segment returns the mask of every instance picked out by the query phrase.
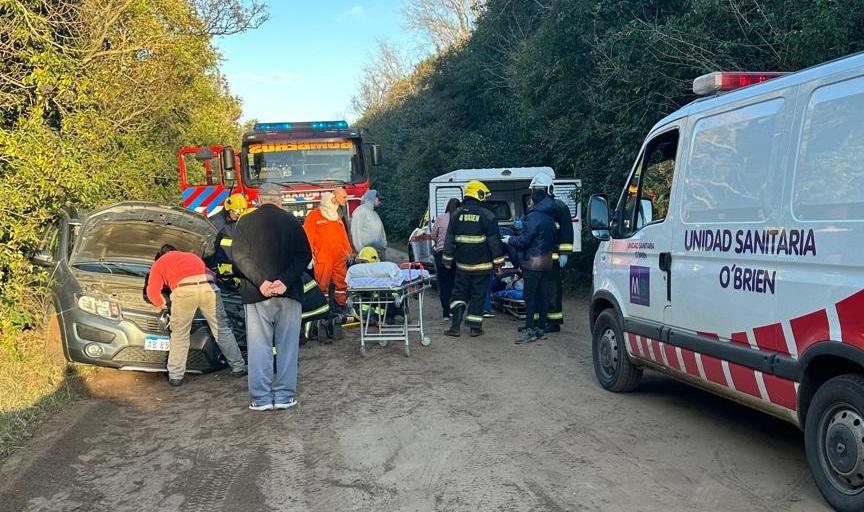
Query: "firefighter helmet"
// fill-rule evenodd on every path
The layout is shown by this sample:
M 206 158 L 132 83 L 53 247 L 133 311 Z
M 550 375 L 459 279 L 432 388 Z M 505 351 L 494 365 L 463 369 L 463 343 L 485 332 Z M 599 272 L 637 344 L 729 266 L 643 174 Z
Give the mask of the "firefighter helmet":
M 554 184 L 553 179 L 548 173 L 542 172 L 536 175 L 532 180 L 529 185 L 529 189 L 540 189 L 546 191 L 550 196 L 553 192 L 553 186 Z
M 480 201 L 483 201 L 489 197 L 491 193 L 488 187 L 482 182 L 478 180 L 470 180 L 466 187 L 464 195 L 468 197 L 474 198 Z
M 231 195 L 225 200 L 224 205 L 225 210 L 230 211 L 236 211 L 241 213 L 248 208 L 248 203 L 246 197 L 241 193 L 236 193 Z
M 362 261 L 367 263 L 380 262 L 380 258 L 377 251 L 374 247 L 368 246 L 361 249 L 358 254 L 358 260 Z

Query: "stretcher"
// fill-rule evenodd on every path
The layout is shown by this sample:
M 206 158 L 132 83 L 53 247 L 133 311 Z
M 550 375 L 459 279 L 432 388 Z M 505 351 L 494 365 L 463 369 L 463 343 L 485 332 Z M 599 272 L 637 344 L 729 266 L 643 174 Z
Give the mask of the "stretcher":
M 385 348 L 391 341 L 404 343 L 403 352 L 407 358 L 410 354 L 409 340 L 411 333 L 419 333 L 420 344 L 427 347 L 432 341 L 424 331 L 423 314 L 425 293 L 434 278 L 420 263 L 406 263 L 388 268 L 384 262 L 351 266 L 347 277 L 349 300 L 360 312 L 360 354 L 367 356 L 367 348 L 373 341 Z M 387 318 L 392 316 L 393 310 L 401 310 L 402 321 L 387 322 Z M 379 268 L 384 270 L 379 275 L 363 270 L 375 270 Z M 412 303 L 416 304 L 416 311 L 412 310 Z M 357 267 L 368 267 L 352 271 Z
M 492 292 L 492 305 L 497 309 L 511 315 L 520 320 L 524 320 L 527 309 L 521 285 L 521 277 L 516 268 L 505 268 L 502 275 L 498 278 L 505 283 L 505 289 Z M 520 287 L 515 287 L 518 282 Z

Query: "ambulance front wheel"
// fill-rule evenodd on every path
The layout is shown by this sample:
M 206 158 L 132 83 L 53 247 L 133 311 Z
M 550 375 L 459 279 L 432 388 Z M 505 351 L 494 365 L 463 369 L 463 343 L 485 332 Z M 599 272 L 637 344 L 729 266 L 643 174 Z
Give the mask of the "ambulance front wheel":
M 805 444 L 807 461 L 818 488 L 826 500 L 839 512 L 864 511 L 864 376 L 856 374 L 847 374 L 830 379 L 817 390 L 807 412 L 805 423 Z
M 600 314 L 595 322 L 592 344 L 592 350 L 595 373 L 602 387 L 612 392 L 627 392 L 636 388 L 640 382 L 642 375 L 642 369 L 634 365 L 627 354 L 624 336 L 621 329 L 619 320 L 613 309 L 607 309 Z

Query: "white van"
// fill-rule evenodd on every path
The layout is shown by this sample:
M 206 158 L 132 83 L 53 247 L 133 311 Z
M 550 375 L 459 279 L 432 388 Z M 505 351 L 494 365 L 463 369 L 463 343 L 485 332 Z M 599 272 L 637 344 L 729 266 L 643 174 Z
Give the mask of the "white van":
M 556 179 L 553 169 L 549 167 L 511 167 L 506 168 L 460 169 L 433 178 L 429 184 L 429 201 L 424 224 L 415 230 L 409 240 L 409 255 L 411 260 L 432 264 L 432 241 L 429 235 L 431 227 L 438 216 L 445 211 L 446 206 L 451 198 L 462 200 L 466 184 L 472 180 L 480 180 L 490 188 L 491 197 L 482 203 L 485 207 L 492 211 L 500 226 L 510 226 L 515 219 L 525 215 L 530 197 L 529 184 L 538 173 L 546 173 L 553 177 L 555 196 L 570 207 L 572 228 L 574 232 L 574 241 L 573 252 L 581 252 L 581 204 L 578 198 L 581 190 L 581 179 Z
M 843 511 L 864 510 L 864 54 L 859 54 L 777 78 L 765 74 L 715 73 L 695 80 L 694 92 L 715 95 L 695 101 L 660 121 L 650 132 L 631 171 L 629 180 L 613 208 L 603 196 L 592 196 L 588 209 L 591 232 L 601 242 L 594 261 L 593 297 L 590 311 L 595 372 L 602 386 L 611 391 L 629 391 L 638 384 L 643 368 L 650 368 L 793 422 L 804 429 L 807 459 L 819 489 L 832 506 Z M 734 90 L 737 85 L 758 84 Z

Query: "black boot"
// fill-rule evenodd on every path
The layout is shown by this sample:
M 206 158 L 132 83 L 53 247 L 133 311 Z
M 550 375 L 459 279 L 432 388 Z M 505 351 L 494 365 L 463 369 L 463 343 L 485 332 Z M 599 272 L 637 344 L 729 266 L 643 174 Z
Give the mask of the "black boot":
M 464 307 L 460 307 L 455 310 L 451 311 L 451 327 L 444 332 L 445 335 L 455 337 L 460 337 L 461 335 L 460 329 L 464 313 Z
M 469 336 L 473 337 L 477 337 L 483 335 L 483 331 L 482 327 L 476 326 L 471 326 L 470 329 Z

